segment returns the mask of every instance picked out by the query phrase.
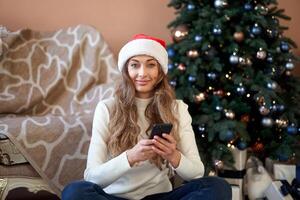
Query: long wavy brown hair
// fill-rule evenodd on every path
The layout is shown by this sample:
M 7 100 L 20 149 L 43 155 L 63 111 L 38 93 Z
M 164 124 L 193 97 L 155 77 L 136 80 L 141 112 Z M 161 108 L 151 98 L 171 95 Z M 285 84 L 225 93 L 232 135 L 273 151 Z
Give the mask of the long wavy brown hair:
M 115 95 L 115 102 L 111 110 L 109 128 L 110 134 L 108 138 L 108 149 L 112 156 L 116 156 L 137 144 L 141 129 L 137 123 L 138 118 L 137 109 L 135 102 L 135 95 L 136 93 L 134 84 L 130 78 L 128 72 L 128 60 L 122 71 L 122 78 L 116 86 Z M 152 99 L 146 108 L 145 113 L 146 118 L 149 123 L 149 126 L 146 131 L 147 135 L 150 135 L 150 131 L 155 123 L 173 123 L 173 128 L 171 133 L 177 142 L 179 141 L 178 127 L 179 123 L 176 114 L 178 111 L 175 99 L 175 95 L 173 90 L 169 84 L 167 76 L 163 72 L 161 66 L 159 68 L 159 77 L 154 89 L 154 94 Z M 153 163 L 161 170 L 165 162 L 159 155 L 149 161 Z

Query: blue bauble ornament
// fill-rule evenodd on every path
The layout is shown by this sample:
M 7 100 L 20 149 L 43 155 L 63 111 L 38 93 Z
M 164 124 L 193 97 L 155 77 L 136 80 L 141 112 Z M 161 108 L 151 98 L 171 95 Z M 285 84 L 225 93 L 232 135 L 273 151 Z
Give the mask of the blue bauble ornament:
M 251 29 L 251 33 L 257 36 L 258 35 L 260 35 L 262 31 L 262 29 L 258 24 L 254 24 L 254 25 Z
M 245 3 L 244 6 L 244 10 L 246 11 L 250 11 L 254 8 L 253 7 L 251 3 Z
M 215 25 L 213 28 L 212 33 L 213 31 L 213 34 L 217 36 L 222 34 L 222 30 L 220 26 L 219 25 Z
M 217 9 L 226 7 L 228 4 L 226 1 L 227 0 L 215 0 L 214 3 L 215 8 L 217 8 Z
M 237 92 L 237 93 L 241 95 L 245 94 L 245 87 L 241 86 L 239 86 L 239 88 L 238 86 L 236 90 Z
M 290 135 L 296 135 L 297 133 L 297 128 L 293 123 L 291 126 L 290 124 L 287 128 L 287 133 Z
M 277 38 L 279 34 L 278 30 L 274 29 L 268 29 L 267 32 L 267 36 L 272 39 Z
M 247 147 L 247 143 L 245 141 L 241 140 L 239 140 L 236 145 L 236 147 L 240 150 L 245 150 Z
M 214 108 L 218 111 L 222 111 L 223 109 L 223 107 L 218 105 Z
M 274 16 L 272 16 L 272 21 L 274 25 L 279 25 L 279 20 Z
M 193 4 L 188 4 L 187 7 L 188 10 L 190 11 L 195 9 L 195 5 Z
M 197 42 L 201 42 L 203 38 L 201 35 L 196 35 L 194 38 L 195 41 Z
M 283 112 L 285 110 L 285 106 L 281 104 L 280 105 L 279 104 L 277 108 L 279 112 Z
M 174 57 L 175 55 L 175 50 L 172 48 L 168 48 L 167 51 L 169 57 Z
M 188 81 L 192 83 L 194 83 L 196 81 L 196 77 L 192 75 L 191 74 L 188 78 Z
M 261 122 L 264 127 L 272 127 L 274 123 L 273 119 L 272 119 L 268 117 L 264 117 Z
M 231 64 L 235 65 L 239 63 L 239 57 L 235 54 L 237 53 L 233 53 L 229 58 L 229 60 L 230 64 Z
M 168 70 L 173 70 L 174 69 L 174 65 L 171 63 L 169 63 L 168 66 Z
M 270 81 L 272 82 L 267 83 L 267 87 L 270 89 L 275 90 L 277 87 L 278 86 L 276 82 L 274 81 Z
M 282 41 L 280 44 L 280 50 L 283 52 L 288 52 L 289 50 L 289 44 L 286 42 Z
M 268 59 L 266 59 L 268 63 L 273 63 L 273 58 L 271 54 L 269 52 L 267 58 Z
M 290 70 L 294 69 L 294 63 L 290 62 L 288 62 L 285 64 L 285 68 L 288 70 Z
M 208 78 L 212 80 L 215 80 L 217 76 L 216 73 L 212 72 L 209 72 L 207 75 Z
M 198 129 L 199 133 L 203 134 L 204 133 L 206 129 L 204 124 L 200 125 L 199 124 Z
M 177 81 L 173 80 L 172 80 L 169 82 L 171 86 L 176 87 L 177 83 Z
M 233 131 L 231 130 L 226 130 L 228 131 L 220 132 L 219 135 L 219 139 L 222 141 L 227 142 L 232 141 L 235 137 L 235 135 Z

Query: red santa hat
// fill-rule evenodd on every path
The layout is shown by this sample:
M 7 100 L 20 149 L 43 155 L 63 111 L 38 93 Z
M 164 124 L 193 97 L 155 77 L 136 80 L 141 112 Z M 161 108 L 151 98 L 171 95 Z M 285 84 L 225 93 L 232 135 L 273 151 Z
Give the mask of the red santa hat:
M 168 68 L 168 55 L 166 49 L 166 45 L 165 41 L 158 38 L 153 37 L 142 34 L 138 34 L 133 37 L 133 39 L 123 46 L 119 53 L 118 60 L 118 68 L 121 72 L 123 68 L 128 59 L 129 59 L 134 56 L 141 55 L 146 55 L 154 57 L 160 64 L 164 73 L 167 74 Z

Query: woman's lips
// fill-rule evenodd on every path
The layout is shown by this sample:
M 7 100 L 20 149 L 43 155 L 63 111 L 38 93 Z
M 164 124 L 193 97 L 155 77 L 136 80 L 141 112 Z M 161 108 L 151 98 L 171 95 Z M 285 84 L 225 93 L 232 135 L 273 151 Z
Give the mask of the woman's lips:
M 135 80 L 136 84 L 141 85 L 145 85 L 150 81 L 146 80 L 136 80 L 136 82 Z

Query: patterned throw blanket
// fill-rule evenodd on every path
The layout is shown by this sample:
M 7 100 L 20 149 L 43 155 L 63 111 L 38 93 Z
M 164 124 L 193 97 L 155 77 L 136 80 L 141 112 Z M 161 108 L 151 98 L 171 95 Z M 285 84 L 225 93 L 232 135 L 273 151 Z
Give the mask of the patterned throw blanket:
M 1 48 L 0 59 L 0 133 L 7 136 L 41 176 L 50 184 L 55 192 L 59 194 L 63 187 L 72 180 L 82 179 L 86 163 L 87 152 L 91 134 L 91 128 L 95 106 L 100 100 L 111 96 L 113 92 L 113 84 L 119 77 L 114 58 L 107 45 L 98 31 L 91 27 L 81 25 L 59 30 L 55 32 L 40 32 L 27 29 L 0 35 L 0 44 Z

